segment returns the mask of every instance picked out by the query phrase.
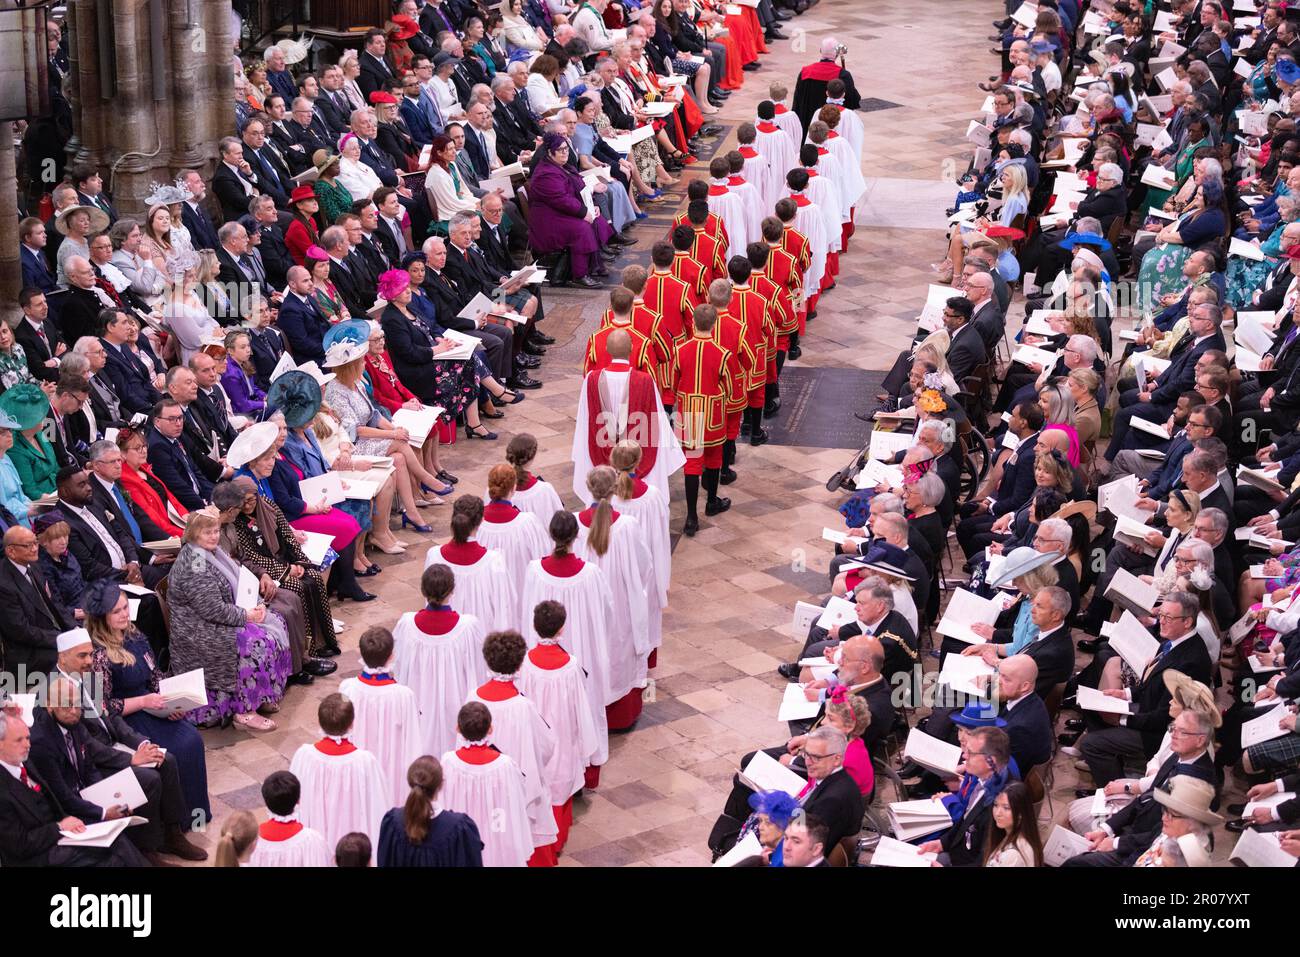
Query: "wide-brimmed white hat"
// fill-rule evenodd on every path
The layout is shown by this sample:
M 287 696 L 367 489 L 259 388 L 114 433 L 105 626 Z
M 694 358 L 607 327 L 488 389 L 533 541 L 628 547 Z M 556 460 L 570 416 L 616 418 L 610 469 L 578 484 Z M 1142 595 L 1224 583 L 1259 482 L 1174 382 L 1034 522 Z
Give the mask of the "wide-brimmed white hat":
M 1042 553 L 1028 546 L 1023 546 L 1014 549 L 1006 556 L 1006 560 L 998 574 L 986 583 L 992 587 L 1000 587 L 1033 570 L 1056 560 L 1059 556 L 1055 553 Z
M 334 343 L 327 351 L 323 365 L 327 368 L 337 368 L 348 364 L 362 358 L 367 355 L 369 350 L 367 344 L 352 342 L 344 340 Z
M 309 54 L 311 39 L 305 35 L 302 39 L 296 40 L 289 38 L 283 39 L 274 44 L 284 55 L 286 65 L 293 65 L 306 59 Z
M 227 464 L 234 469 L 238 469 L 253 461 L 270 449 L 278 436 L 279 428 L 277 424 L 272 422 L 259 422 L 250 426 L 240 433 L 232 443 L 227 455 Z

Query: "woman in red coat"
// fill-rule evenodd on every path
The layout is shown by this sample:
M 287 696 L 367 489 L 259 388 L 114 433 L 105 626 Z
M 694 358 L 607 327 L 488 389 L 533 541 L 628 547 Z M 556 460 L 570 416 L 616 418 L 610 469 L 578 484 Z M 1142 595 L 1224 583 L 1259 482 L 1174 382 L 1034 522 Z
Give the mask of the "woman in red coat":
M 158 527 L 169 535 L 180 537 L 185 530 L 174 523 L 168 509 L 169 504 L 176 516 L 182 518 L 187 515 L 187 510 L 152 472 L 147 462 L 148 452 L 147 442 L 142 434 L 130 428 L 123 428 L 118 433 L 116 442 L 123 455 L 123 466 L 120 480 L 123 490 L 135 504 L 139 506 Z
M 291 194 L 290 202 L 293 219 L 285 233 L 285 243 L 295 263 L 300 266 L 306 266 L 306 255 L 308 248 L 319 243 L 319 229 L 315 218 L 319 208 L 319 201 L 312 187 L 305 185 L 296 187 Z

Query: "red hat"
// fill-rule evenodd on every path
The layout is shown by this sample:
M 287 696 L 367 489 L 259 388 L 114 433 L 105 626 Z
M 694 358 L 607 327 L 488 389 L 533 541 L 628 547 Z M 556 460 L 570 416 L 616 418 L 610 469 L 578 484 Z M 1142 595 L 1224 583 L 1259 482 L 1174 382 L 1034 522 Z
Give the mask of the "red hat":
M 1025 232 L 1017 228 L 998 225 L 994 225 L 984 230 L 985 235 L 991 238 L 1005 238 L 1012 241 L 1022 239 L 1026 236 Z
M 400 40 L 410 39 L 420 32 L 418 24 L 407 15 L 403 14 L 396 14 L 391 19 L 392 23 L 398 27 L 394 34 L 394 38 Z
M 391 94 L 385 91 L 377 90 L 369 94 L 369 100 L 372 105 L 386 104 L 393 105 L 397 104 L 397 99 Z
M 294 188 L 290 197 L 290 202 L 295 203 L 306 200 L 316 199 L 317 197 L 312 186 L 301 185 Z

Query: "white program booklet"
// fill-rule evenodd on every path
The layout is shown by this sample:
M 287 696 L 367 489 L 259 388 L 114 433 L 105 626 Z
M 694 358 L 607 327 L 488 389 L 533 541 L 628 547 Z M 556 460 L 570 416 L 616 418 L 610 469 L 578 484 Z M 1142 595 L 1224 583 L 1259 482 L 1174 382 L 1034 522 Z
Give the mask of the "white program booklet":
M 419 448 L 423 446 L 430 433 L 436 426 L 438 418 L 444 411 L 442 407 L 422 405 L 419 410 L 401 408 L 392 414 L 391 420 L 395 426 L 406 429 L 409 434 L 409 443 L 412 447 Z
M 1280 721 L 1290 713 L 1287 707 L 1283 702 L 1262 715 L 1242 724 L 1241 731 L 1241 743 L 1244 748 L 1283 736 L 1289 732 L 1280 727 Z
M 900 841 L 886 835 L 882 835 L 875 849 L 870 864 L 874 867 L 931 867 L 936 855 L 932 853 L 922 854 L 917 846 Z
M 1140 677 L 1159 650 L 1159 643 L 1139 621 L 1133 614 L 1126 610 L 1117 622 L 1109 637 L 1110 646 Z
M 904 753 L 904 757 L 943 775 L 954 777 L 958 775 L 958 767 L 961 762 L 961 749 L 957 746 L 929 735 L 914 728 L 907 737 Z
M 754 758 L 740 772 L 741 781 L 755 791 L 783 791 L 796 798 L 808 784 L 807 780 L 760 749 L 755 752 Z
M 259 600 L 259 578 L 245 567 L 240 566 L 238 583 L 236 588 L 235 601 L 236 606 L 247 611 L 256 607 Z
M 61 846 L 105 848 L 110 847 L 116 839 L 127 827 L 145 824 L 149 822 L 145 817 L 132 816 L 108 821 L 97 822 L 86 825 L 82 832 L 59 831 L 62 836 L 58 843 Z
M 1087 838 L 1066 829 L 1059 825 L 1055 825 L 1043 849 L 1044 866 L 1059 867 L 1068 859 L 1091 850 L 1091 843 Z
M 1104 594 L 1105 598 L 1121 605 L 1136 615 L 1150 615 L 1158 599 L 1159 592 L 1155 586 L 1147 583 L 1121 568 L 1116 570 Z
M 958 589 L 952 592 L 952 596 L 943 616 L 936 628 L 939 634 L 972 644 L 984 644 L 986 640 L 974 632 L 970 626 L 975 623 L 994 624 L 1003 609 L 1001 601 L 982 597 L 964 589 Z
M 857 616 L 856 604 L 842 597 L 832 596 L 828 601 L 822 613 L 817 622 L 818 626 L 828 630 L 833 627 L 838 627 L 856 620 Z
M 327 504 L 332 505 L 342 502 L 347 498 L 343 481 L 337 473 L 327 472 L 319 476 L 300 480 L 300 492 L 302 499 L 310 505 L 314 505 L 323 499 Z
M 809 701 L 805 694 L 804 687 L 798 683 L 790 683 L 786 688 L 778 713 L 778 720 L 788 722 L 811 719 L 816 717 L 821 708 L 821 702 L 816 699 Z
M 947 654 L 939 674 L 938 682 L 954 691 L 970 695 L 980 696 L 987 693 L 987 684 L 981 684 L 979 679 L 996 675 L 996 669 L 986 663 L 982 657 L 974 655 Z
M 160 679 L 159 690 L 166 702 L 166 707 L 159 709 L 146 709 L 149 713 L 159 717 L 169 718 L 173 714 L 184 713 L 208 704 L 203 668 L 199 668 L 182 674 Z
M 762 847 L 756 832 L 751 831 L 735 844 L 733 848 L 713 863 L 712 867 L 722 867 L 726 868 L 733 867 L 749 857 L 761 855 Z
M 1076 692 L 1078 706 L 1082 709 L 1102 713 L 1110 713 L 1124 715 L 1131 714 L 1130 702 L 1124 699 L 1106 695 L 1094 688 L 1080 685 Z
M 80 795 L 83 800 L 105 809 L 125 804 L 131 811 L 147 803 L 147 799 L 132 769 L 127 767 L 104 779 L 81 790 Z
M 1262 832 L 1253 828 L 1249 828 L 1243 832 L 1230 856 L 1231 860 L 1239 861 L 1248 867 L 1262 867 L 1295 868 L 1297 860 L 1281 848 L 1280 832 Z

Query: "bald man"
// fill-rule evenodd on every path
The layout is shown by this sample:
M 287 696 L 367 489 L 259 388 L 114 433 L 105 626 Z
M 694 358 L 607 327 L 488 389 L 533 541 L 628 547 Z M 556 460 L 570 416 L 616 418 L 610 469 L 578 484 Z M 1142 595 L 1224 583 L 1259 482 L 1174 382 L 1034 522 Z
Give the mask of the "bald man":
M 0 634 L 5 670 L 17 677 L 17 687 L 27 688 L 23 674 L 47 673 L 55 666 L 57 636 L 75 625 L 70 613 L 63 607 L 36 565 L 39 555 L 36 537 L 30 529 L 16 525 L 4 531 L 4 558 L 0 560 Z
M 795 87 L 792 108 L 799 117 L 805 134 L 811 121 L 827 100 L 827 85 L 831 80 L 840 79 L 845 88 L 843 107 L 850 110 L 857 110 L 861 104 L 861 98 L 857 90 L 851 73 L 842 67 L 847 51 L 836 37 L 828 36 L 822 40 L 820 47 L 820 59 L 802 69 Z

